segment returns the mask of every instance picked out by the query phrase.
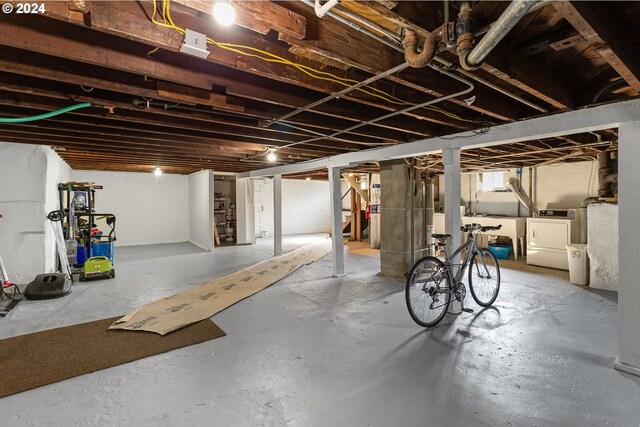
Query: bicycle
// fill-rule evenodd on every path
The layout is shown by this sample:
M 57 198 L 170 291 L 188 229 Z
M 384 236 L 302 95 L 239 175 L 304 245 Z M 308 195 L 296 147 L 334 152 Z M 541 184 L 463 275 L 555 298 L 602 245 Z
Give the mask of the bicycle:
M 433 234 L 432 237 L 437 240 L 436 246 L 444 249 L 445 255 L 444 262 L 435 256 L 426 256 L 417 261 L 411 269 L 407 277 L 405 294 L 407 306 L 411 316 L 418 325 L 425 327 L 432 327 L 439 323 L 444 317 L 447 312 L 452 296 L 461 303 L 461 310 L 465 312 L 473 312 L 472 308 L 464 308 L 464 300 L 466 296 L 466 287 L 461 281 L 468 266 L 468 284 L 473 298 L 478 305 L 485 307 L 492 305 L 496 300 L 500 287 L 500 271 L 497 259 L 487 248 L 478 248 L 475 238 L 476 233 L 500 229 L 502 225 L 485 227 L 479 224 L 469 224 L 461 227 L 461 231 L 467 233 L 467 241 L 458 248 L 453 254 L 449 255 L 445 241 L 451 236 L 447 234 Z M 462 264 L 453 264 L 452 260 L 466 250 Z M 459 266 L 455 273 L 454 266 Z M 475 277 L 476 284 L 472 283 Z

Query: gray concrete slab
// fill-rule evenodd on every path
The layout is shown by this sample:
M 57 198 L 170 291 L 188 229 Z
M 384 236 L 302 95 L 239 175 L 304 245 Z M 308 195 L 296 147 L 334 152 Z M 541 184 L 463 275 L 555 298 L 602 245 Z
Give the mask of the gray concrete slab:
M 426 331 L 414 324 L 406 311 L 402 284 L 375 275 L 380 270 L 378 258 L 346 253 L 347 277 L 333 278 L 330 256 L 302 269 L 278 283 L 214 316 L 214 320 L 229 334 L 225 337 L 0 399 L 1 425 L 78 425 L 349 426 L 640 426 L 640 379 L 611 369 L 617 353 L 617 302 L 614 293 L 569 285 L 566 272 L 533 267 L 511 261 L 503 262 L 503 286 L 495 307 L 481 310 L 469 299 L 475 313 L 448 317 L 437 327 Z M 257 245 L 223 248 L 211 253 L 178 254 L 146 259 L 127 260 L 119 256 L 117 279 L 76 284 L 71 295 L 58 300 L 22 302 L 8 318 L 0 319 L 0 338 L 122 314 L 141 304 L 171 294 L 271 255 L 272 241 L 259 239 Z M 286 251 L 324 236 L 297 236 L 283 240 Z

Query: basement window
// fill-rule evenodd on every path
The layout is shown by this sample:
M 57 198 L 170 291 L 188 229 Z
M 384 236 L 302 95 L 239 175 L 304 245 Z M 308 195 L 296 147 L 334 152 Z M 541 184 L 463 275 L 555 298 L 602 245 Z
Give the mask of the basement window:
M 478 175 L 478 192 L 492 192 L 505 191 L 504 180 L 504 172 L 500 171 L 501 172 L 484 172 Z

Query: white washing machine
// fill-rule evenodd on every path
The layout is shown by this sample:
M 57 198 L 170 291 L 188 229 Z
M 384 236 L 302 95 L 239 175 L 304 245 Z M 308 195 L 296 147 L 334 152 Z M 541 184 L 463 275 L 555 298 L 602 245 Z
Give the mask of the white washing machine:
M 565 270 L 569 270 L 568 259 L 566 247 L 568 244 L 580 242 L 580 220 L 557 217 L 537 217 L 533 218 L 527 218 L 527 264 L 542 266 Z

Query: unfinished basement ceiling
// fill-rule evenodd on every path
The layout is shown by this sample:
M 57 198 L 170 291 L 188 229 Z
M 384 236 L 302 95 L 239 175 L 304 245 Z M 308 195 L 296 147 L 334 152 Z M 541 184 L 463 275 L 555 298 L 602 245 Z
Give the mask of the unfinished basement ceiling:
M 6 14 L 0 17 L 0 117 L 29 117 L 87 101 L 93 105 L 45 120 L 0 126 L 0 141 L 51 145 L 73 169 L 148 171 L 160 166 L 165 172 L 188 173 L 203 169 L 240 173 L 268 166 L 265 154 L 269 147 L 277 148 L 278 163 L 285 164 L 471 130 L 481 132 L 489 126 L 638 96 L 640 89 L 640 67 L 638 63 L 640 2 L 546 2 L 524 16 L 474 71 L 461 71 L 453 42 L 430 64 L 440 68 L 407 68 L 350 93 L 280 121 L 268 122 L 406 62 L 400 42 L 410 31 L 416 34 L 420 43 L 444 23 L 446 3 L 450 22 L 455 22 L 463 2 L 411 1 L 343 1 L 329 15 L 319 19 L 308 1 L 233 1 L 238 16 L 235 25 L 222 27 L 211 18 L 212 2 L 199 0 L 170 1 L 68 1 L 45 2 L 40 14 Z M 616 146 L 617 129 L 463 152 L 462 159 L 465 170 L 494 166 L 499 158 L 501 167 L 529 166 L 559 158 L 575 161 Z M 511 2 L 472 1 L 472 28 L 478 42 Z M 466 89 L 460 78 L 474 82 L 473 92 L 362 126 L 331 138 L 326 136 L 404 108 Z M 206 60 L 179 52 L 184 37 L 177 28 L 194 30 L 210 37 Z M 355 20 L 386 43 L 334 19 Z M 437 157 L 421 159 L 425 164 L 437 164 Z M 472 78 L 484 79 L 491 87 Z M 365 19 L 375 24 L 367 27 Z

